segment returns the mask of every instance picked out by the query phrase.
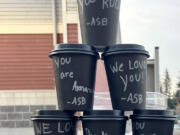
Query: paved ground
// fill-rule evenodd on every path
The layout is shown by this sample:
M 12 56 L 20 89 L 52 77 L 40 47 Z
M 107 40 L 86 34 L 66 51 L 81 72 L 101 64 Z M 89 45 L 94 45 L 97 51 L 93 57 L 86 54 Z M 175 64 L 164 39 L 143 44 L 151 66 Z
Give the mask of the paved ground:
M 172 135 L 180 135 L 180 129 L 178 130 L 174 130 L 174 134 Z
M 0 135 L 34 135 L 34 131 L 33 128 L 0 128 Z M 133 135 L 131 133 L 127 133 L 129 134 L 125 134 L 128 135 Z M 82 135 L 82 133 L 77 134 L 80 135 Z
M 33 128 L 0 128 L 0 135 L 34 135 L 34 133 Z M 173 135 L 180 135 L 180 130 L 175 130 Z M 132 133 L 128 133 L 125 135 L 132 135 Z M 77 134 L 80 135 L 82 135 L 82 133 Z

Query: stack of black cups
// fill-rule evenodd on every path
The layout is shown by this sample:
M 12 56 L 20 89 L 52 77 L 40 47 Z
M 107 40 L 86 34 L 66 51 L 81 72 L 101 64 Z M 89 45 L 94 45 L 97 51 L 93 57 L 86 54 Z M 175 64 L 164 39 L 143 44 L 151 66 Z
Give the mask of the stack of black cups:
M 132 122 L 133 135 L 173 135 L 173 127 L 175 118 L 171 112 L 166 110 L 145 110 L 146 98 L 146 82 L 147 60 L 149 54 L 143 46 L 135 44 L 116 44 L 117 31 L 119 16 L 120 0 L 78 0 L 78 5 L 81 28 L 82 38 L 84 44 L 62 44 L 56 45 L 56 48 L 50 52 L 50 58 L 52 58 L 54 69 L 54 73 L 58 105 L 58 110 L 39 110 L 32 118 L 34 127 L 35 135 L 76 135 L 78 126 L 77 121 L 82 120 L 83 134 L 86 135 L 125 135 L 126 127 L 126 121 L 130 118 Z M 113 110 L 93 110 L 94 92 L 97 60 L 101 58 L 104 61 L 110 92 Z M 133 111 L 133 114 L 129 118 L 123 114 L 126 111 Z M 82 116 L 78 116 L 76 112 L 83 112 Z M 102 52 L 100 57 L 99 52 Z

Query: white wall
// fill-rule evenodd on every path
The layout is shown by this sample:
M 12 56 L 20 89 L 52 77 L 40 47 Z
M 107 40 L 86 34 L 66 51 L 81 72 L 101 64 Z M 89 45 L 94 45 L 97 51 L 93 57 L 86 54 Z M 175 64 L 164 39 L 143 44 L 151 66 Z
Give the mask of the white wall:
M 0 0 L 0 34 L 11 34 L 40 33 L 52 33 L 53 31 L 52 9 L 52 4 L 51 0 Z M 58 26 L 58 33 L 62 33 L 62 0 L 56 0 L 57 21 Z
M 147 65 L 147 91 L 150 92 L 155 92 L 155 82 L 154 84 L 155 80 L 155 76 L 153 75 L 155 75 L 154 71 L 155 73 L 154 66 L 155 68 L 154 64 L 154 60 L 148 60 Z
M 13 105 L 57 105 L 56 91 L 54 90 L 1 90 L 0 93 L 0 105 L 6 106 Z
M 51 13 L 52 8 L 51 4 L 51 0 L 0 0 L 0 23 L 38 23 L 52 23 L 52 11 Z

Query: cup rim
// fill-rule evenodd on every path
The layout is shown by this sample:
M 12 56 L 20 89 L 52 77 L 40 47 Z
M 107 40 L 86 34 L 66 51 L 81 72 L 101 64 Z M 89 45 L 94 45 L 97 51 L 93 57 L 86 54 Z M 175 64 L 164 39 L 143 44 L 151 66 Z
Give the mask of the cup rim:
M 172 121 L 176 120 L 176 117 L 167 117 L 153 116 L 130 116 L 130 119 L 135 120 L 140 120 L 138 119 L 145 120 L 172 120 Z
M 103 115 L 110 116 L 114 115 L 115 116 L 123 116 L 124 115 L 124 111 L 122 110 L 91 110 L 87 111 L 84 111 L 83 114 L 85 116 L 90 116 L 88 115 L 93 116 L 100 116 L 98 115 L 102 116 Z
M 31 116 L 31 119 L 34 120 L 42 120 L 49 119 L 47 120 L 54 119 L 68 120 L 72 119 L 70 120 L 74 119 L 78 119 L 78 117 L 76 116 L 74 116 L 74 112 L 70 111 L 72 112 L 63 111 L 59 110 L 36 110 L 35 114 Z
M 128 117 L 126 116 L 122 117 L 124 116 L 120 117 L 112 117 L 102 116 L 98 118 L 99 117 L 82 117 L 82 115 L 79 119 L 83 121 L 92 120 L 100 120 L 105 121 L 109 120 L 107 121 L 112 120 L 110 121 L 115 120 L 124 120 L 124 121 L 128 120 Z
M 131 119 L 150 119 L 165 120 L 176 120 L 176 116 L 174 116 L 172 111 L 168 110 L 154 110 L 145 109 L 141 110 L 135 110 L 133 111 L 133 115 L 130 116 Z
M 93 110 L 91 111 L 84 111 L 83 116 L 80 117 L 81 120 L 126 120 L 129 118 L 125 116 L 124 115 L 124 111 L 120 110 Z
M 56 117 L 48 116 L 48 115 L 43 117 L 35 116 L 31 116 L 31 120 L 34 121 L 39 120 L 43 121 L 44 120 L 53 121 L 66 120 L 70 120 L 75 121 L 73 120 L 78 120 L 78 117 Z
M 85 54 L 89 55 L 96 56 L 97 59 L 101 58 L 99 57 L 99 53 L 97 52 L 96 48 L 90 45 L 86 44 L 57 44 L 54 50 L 51 50 L 49 56 L 51 58 L 55 55 L 72 53 L 75 54 Z
M 169 110 L 160 110 L 156 109 L 158 110 L 152 109 L 135 109 L 133 112 L 134 115 L 148 115 L 155 116 L 153 115 L 164 116 L 173 116 L 173 111 Z
M 149 57 L 150 56 L 148 51 L 145 50 L 144 46 L 136 44 L 117 44 L 115 45 L 107 46 L 102 54 L 102 59 L 105 59 L 105 57 L 110 55 L 125 54 L 140 54 L 145 55 L 148 59 Z

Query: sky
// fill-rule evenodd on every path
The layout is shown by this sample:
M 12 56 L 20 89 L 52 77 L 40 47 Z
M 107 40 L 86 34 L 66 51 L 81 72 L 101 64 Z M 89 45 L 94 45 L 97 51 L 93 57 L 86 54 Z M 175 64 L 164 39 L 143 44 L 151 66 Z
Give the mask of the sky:
M 145 46 L 146 50 L 150 52 L 151 58 L 154 58 L 154 47 L 159 45 L 160 65 L 160 74 L 161 80 L 163 80 L 165 69 L 167 68 L 169 72 L 172 82 L 172 87 L 175 91 L 177 81 L 180 76 L 180 0 L 121 0 L 120 20 L 121 28 L 122 43 L 134 43 L 139 44 Z

